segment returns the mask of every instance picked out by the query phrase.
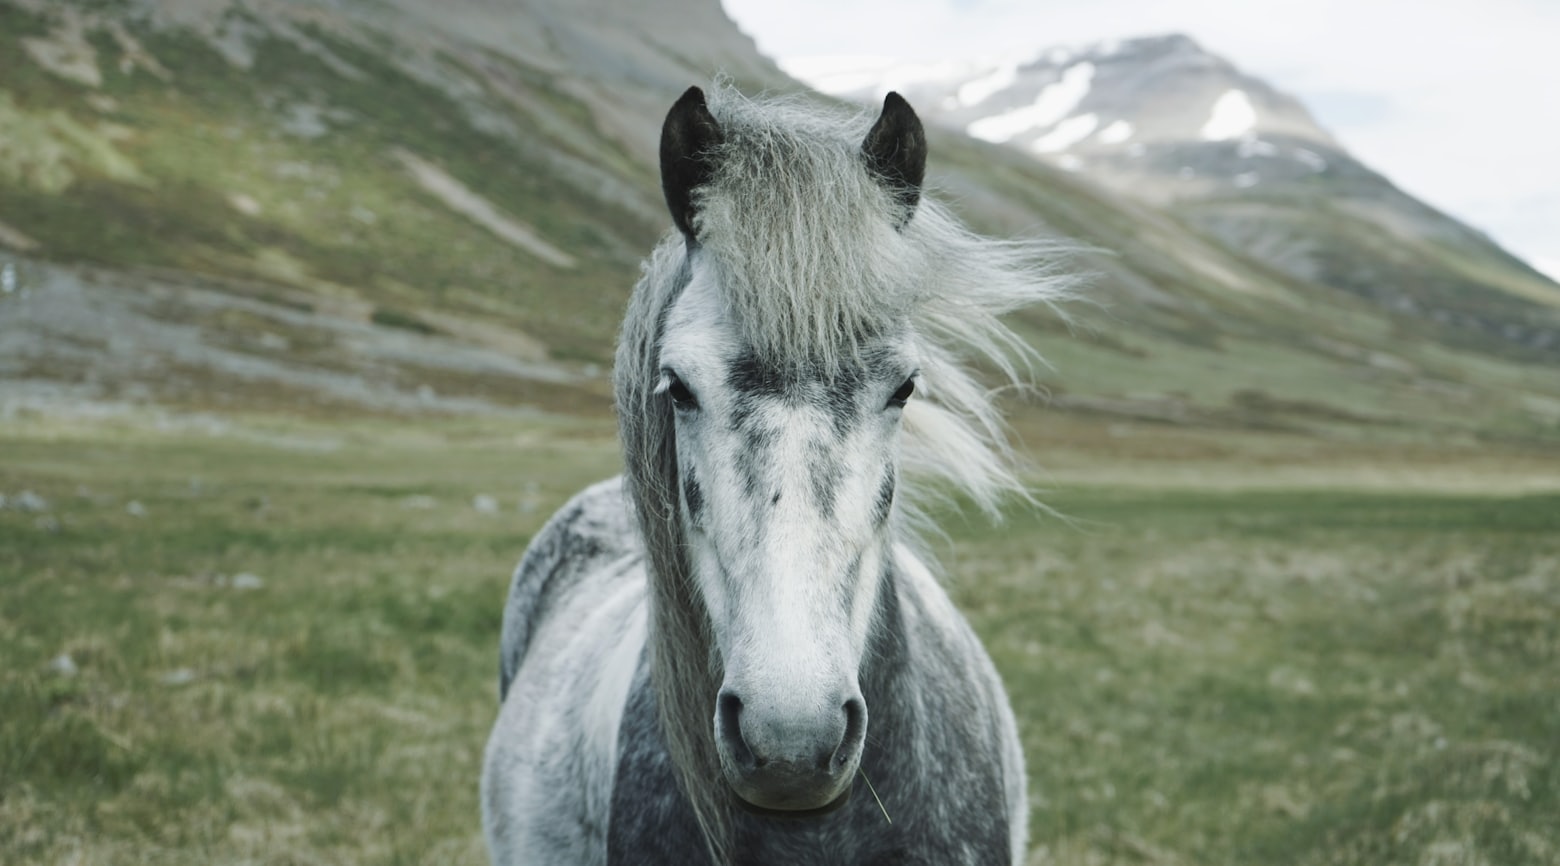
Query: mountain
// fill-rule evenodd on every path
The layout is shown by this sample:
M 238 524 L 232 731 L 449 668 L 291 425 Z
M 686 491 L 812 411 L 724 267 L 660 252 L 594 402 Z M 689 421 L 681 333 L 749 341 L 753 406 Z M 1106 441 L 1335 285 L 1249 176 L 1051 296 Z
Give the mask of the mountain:
M 936 122 L 981 139 L 1006 145 L 1173 213 L 1233 250 L 1296 280 L 1323 284 L 1421 320 L 1443 340 L 1542 363 L 1560 361 L 1560 287 L 1481 234 L 1411 197 L 1356 159 L 1293 98 L 1235 67 L 1181 34 L 1044 50 L 1028 58 L 964 63 L 902 64 L 879 60 L 817 58 L 788 64 L 787 69 L 824 91 L 865 103 L 898 88 Z
M 882 96 L 883 91 L 895 88 L 922 105 L 924 113 L 982 140 L 1013 145 L 1076 169 L 1089 160 L 1109 165 L 1108 156 L 1127 158 L 1120 173 L 1144 176 L 1142 161 L 1156 145 L 1282 137 L 1292 142 L 1292 149 L 1259 148 L 1263 156 L 1282 158 L 1314 172 L 1323 168 L 1317 154 L 1303 147 L 1339 148 L 1299 102 L 1205 51 L 1187 36 L 1172 35 L 1102 43 L 1078 48 L 1051 48 L 1025 59 L 927 65 L 901 64 L 881 60 L 816 58 L 786 63 L 787 69 L 825 92 L 863 101 Z M 1169 188 L 1132 189 L 1150 199 L 1167 200 L 1177 191 L 1197 184 L 1172 182 Z M 1178 171 L 1170 180 L 1209 184 L 1213 177 L 1182 177 Z
M 801 89 L 728 20 L 715 0 L 678 0 L 650 7 L 594 0 L 194 0 L 104 3 L 0 0 L 0 409 L 157 403 L 201 408 L 306 411 L 611 411 L 606 377 L 613 337 L 641 258 L 670 226 L 658 189 L 655 148 L 663 113 L 681 91 L 723 72 L 748 91 Z M 1426 208 L 1415 218 L 1445 228 L 1444 238 L 1427 234 L 1385 182 L 1345 202 L 1310 190 L 1347 186 L 1343 155 L 1297 106 L 1246 83 L 1274 156 L 1240 157 L 1245 137 L 1191 142 L 1169 108 L 1155 120 L 1123 84 L 1108 115 L 1103 54 L 1076 111 L 1098 113 L 1096 140 L 1120 120 L 1134 124 L 1133 138 L 1059 150 L 1081 162 L 1070 169 L 1010 145 L 977 140 L 942 118 L 944 98 L 910 91 L 920 112 L 956 128 L 931 130 L 930 185 L 985 233 L 1055 237 L 1075 247 L 1064 266 L 1091 276 L 1089 296 L 1072 326 L 1040 310 L 1021 314 L 1017 325 L 1055 365 L 1041 376 L 1051 401 L 1016 415 L 1023 426 L 1065 413 L 1092 423 L 1111 419 L 1411 441 L 1560 439 L 1560 384 L 1542 342 L 1434 318 L 1450 295 L 1504 328 L 1518 309 L 1546 328 L 1554 285 L 1528 275 L 1490 244 Z M 1353 246 L 1314 228 L 1337 217 L 1298 209 L 1293 200 L 1402 223 Z M 1088 169 L 1114 160 L 1163 188 L 1152 195 Z M 1028 96 L 985 85 L 993 118 L 1049 87 L 1037 77 Z M 1419 266 L 1436 291 L 1400 287 L 1401 257 L 1428 249 Z M 1207 188 L 1181 183 L 1176 149 L 1208 160 L 1191 165 Z M 1274 163 L 1247 186 L 1227 160 Z M 1046 75 L 1078 82 L 1080 59 L 1055 59 Z M 1385 303 L 1371 292 L 1404 292 L 1424 309 Z M 1328 274 L 1385 275 L 1354 289 Z M 1306 173 L 1302 147 L 1328 161 L 1326 171 Z M 1259 230 L 1275 254 L 1239 233 Z M 1015 81 L 1044 70 L 1015 66 Z

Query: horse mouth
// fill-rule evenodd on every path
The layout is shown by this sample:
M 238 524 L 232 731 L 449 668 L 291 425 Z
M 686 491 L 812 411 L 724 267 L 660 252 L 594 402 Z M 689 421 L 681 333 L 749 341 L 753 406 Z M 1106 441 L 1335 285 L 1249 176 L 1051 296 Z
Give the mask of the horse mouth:
M 760 806 L 749 801 L 733 790 L 734 799 L 745 811 L 758 816 L 768 818 L 796 820 L 818 817 L 832 813 L 843 807 L 849 801 L 854 785 L 847 785 L 841 794 L 829 802 L 817 807 L 798 809 L 779 809 Z

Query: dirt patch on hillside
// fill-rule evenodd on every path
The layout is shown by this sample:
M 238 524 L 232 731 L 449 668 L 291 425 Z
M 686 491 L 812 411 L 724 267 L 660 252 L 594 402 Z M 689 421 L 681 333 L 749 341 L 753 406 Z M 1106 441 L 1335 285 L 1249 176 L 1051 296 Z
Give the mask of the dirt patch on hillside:
M 338 314 L 329 308 L 231 292 L 197 278 L 69 267 L 1 256 L 11 290 L 0 296 L 0 406 L 111 401 L 236 409 L 299 406 L 401 413 L 492 413 L 518 410 L 610 412 L 610 387 L 602 371 L 551 361 L 535 338 L 489 323 L 470 330 L 452 316 L 438 316 L 439 327 L 421 331 Z

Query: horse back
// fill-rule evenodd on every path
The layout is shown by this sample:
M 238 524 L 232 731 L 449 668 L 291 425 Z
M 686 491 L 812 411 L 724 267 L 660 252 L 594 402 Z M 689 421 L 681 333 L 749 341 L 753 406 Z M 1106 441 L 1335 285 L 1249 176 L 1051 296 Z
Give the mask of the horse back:
M 545 620 L 551 607 L 588 575 L 601 569 L 605 563 L 639 553 L 640 546 L 620 476 L 590 486 L 561 507 L 536 535 L 514 571 L 504 611 L 500 647 L 499 698 L 504 700 L 525 658 L 538 624 Z

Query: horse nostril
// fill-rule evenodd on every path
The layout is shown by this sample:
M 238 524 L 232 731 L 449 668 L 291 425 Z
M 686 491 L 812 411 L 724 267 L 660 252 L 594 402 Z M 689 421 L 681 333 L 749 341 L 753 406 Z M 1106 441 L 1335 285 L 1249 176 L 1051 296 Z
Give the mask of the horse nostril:
M 853 758 L 859 755 L 866 728 L 866 706 L 860 698 L 852 698 L 843 705 L 846 722 L 845 732 L 840 744 L 833 754 L 833 769 L 838 770 Z
M 718 696 L 717 713 L 720 737 L 725 741 L 735 762 L 746 770 L 763 766 L 766 762 L 761 759 L 756 759 L 746 742 L 742 733 L 740 719 L 744 703 L 734 693 L 722 690 Z

